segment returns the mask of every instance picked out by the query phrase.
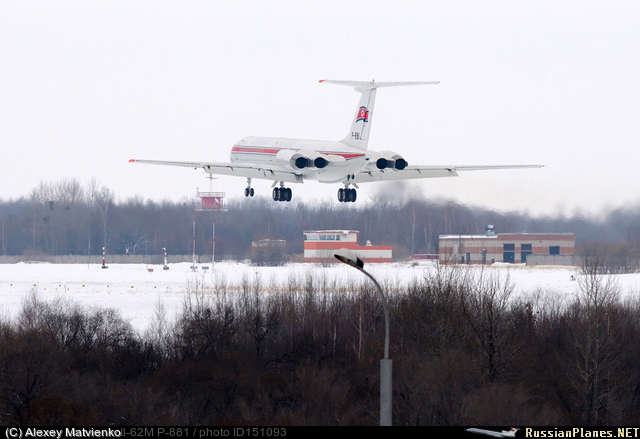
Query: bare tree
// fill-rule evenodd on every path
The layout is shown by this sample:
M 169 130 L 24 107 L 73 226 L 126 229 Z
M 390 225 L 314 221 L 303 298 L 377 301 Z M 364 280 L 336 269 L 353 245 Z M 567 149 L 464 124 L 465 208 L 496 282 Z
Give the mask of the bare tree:
M 109 189 L 99 184 L 94 177 L 87 185 L 86 192 L 86 198 L 90 208 L 91 212 L 98 211 L 102 220 L 103 242 L 103 247 L 107 248 L 107 228 L 110 208 L 113 204 L 115 198 L 113 192 Z
M 572 384 L 580 396 L 578 409 L 582 416 L 582 420 L 588 424 L 600 424 L 605 418 L 609 403 L 609 397 L 614 388 L 610 378 L 615 375 L 620 361 L 617 354 L 615 336 L 612 331 L 612 314 L 619 299 L 620 289 L 614 276 L 601 274 L 601 259 L 588 253 L 581 263 L 582 273 L 578 280 L 578 295 L 572 309 L 577 323 L 570 335 L 574 349 L 574 356 L 576 374 Z
M 510 315 L 510 300 L 515 287 L 508 277 L 502 278 L 497 274 L 489 274 L 483 269 L 477 279 L 470 279 L 462 296 L 463 312 L 475 336 L 475 340 L 486 360 L 486 371 L 489 381 L 494 381 L 497 375 L 509 365 L 523 346 L 522 341 L 514 339 L 513 322 Z

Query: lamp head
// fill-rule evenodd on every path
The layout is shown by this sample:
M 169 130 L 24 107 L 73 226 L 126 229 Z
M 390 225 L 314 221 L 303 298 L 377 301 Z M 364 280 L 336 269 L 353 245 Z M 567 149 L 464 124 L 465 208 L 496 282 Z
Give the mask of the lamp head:
M 364 262 L 359 258 L 350 250 L 346 248 L 342 248 L 335 252 L 334 257 L 344 263 L 361 270 L 364 266 Z

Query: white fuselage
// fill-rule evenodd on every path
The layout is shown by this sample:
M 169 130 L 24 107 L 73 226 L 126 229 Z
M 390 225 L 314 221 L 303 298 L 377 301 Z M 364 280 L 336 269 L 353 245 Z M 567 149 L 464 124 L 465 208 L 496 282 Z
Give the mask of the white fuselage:
M 279 168 L 284 171 L 292 171 L 306 179 L 310 179 L 326 183 L 333 183 L 346 180 L 352 174 L 356 174 L 366 167 L 369 161 L 369 156 L 367 152 L 336 141 L 324 141 L 282 138 L 258 137 L 247 137 L 238 141 L 233 147 L 230 154 L 231 163 L 262 165 Z M 301 167 L 295 165 L 296 158 L 308 159 L 309 165 Z M 326 162 L 323 167 L 313 166 L 313 160 L 320 158 Z

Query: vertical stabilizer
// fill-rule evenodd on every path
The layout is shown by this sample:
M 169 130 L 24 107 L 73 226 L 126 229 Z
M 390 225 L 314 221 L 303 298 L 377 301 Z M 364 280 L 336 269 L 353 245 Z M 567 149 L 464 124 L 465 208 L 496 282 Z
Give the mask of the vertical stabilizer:
M 319 82 L 324 82 L 334 84 L 352 86 L 356 91 L 361 93 L 361 97 L 349 132 L 342 142 L 350 146 L 363 150 L 367 149 L 376 93 L 376 89 L 380 87 L 416 85 L 436 84 L 440 81 L 428 82 L 378 82 L 331 80 L 322 80 Z

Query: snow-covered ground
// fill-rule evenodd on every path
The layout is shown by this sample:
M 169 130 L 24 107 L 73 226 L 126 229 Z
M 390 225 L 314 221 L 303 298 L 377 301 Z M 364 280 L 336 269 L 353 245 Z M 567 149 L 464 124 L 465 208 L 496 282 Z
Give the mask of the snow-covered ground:
M 244 280 L 253 283 L 257 278 L 266 288 L 270 285 L 285 285 L 290 278 L 303 280 L 310 276 L 317 280 L 324 276 L 331 282 L 335 279 L 341 285 L 349 279 L 359 283 L 366 278 L 354 269 L 343 264 L 337 264 L 327 267 L 309 264 L 292 264 L 281 267 L 257 267 L 235 262 L 215 263 L 215 269 L 192 271 L 189 263 L 170 264 L 170 270 L 163 270 L 162 265 L 124 264 L 113 264 L 103 270 L 100 265 L 34 263 L 5 264 L 0 266 L 0 316 L 13 319 L 19 312 L 25 297 L 32 292 L 37 292 L 39 299 L 50 300 L 59 297 L 68 298 L 85 306 L 109 307 L 118 309 L 123 317 L 131 322 L 134 327 L 141 331 L 147 328 L 156 311 L 158 303 L 162 303 L 169 318 L 179 313 L 188 291 L 205 288 L 222 283 L 228 287 L 239 286 Z M 573 267 L 528 267 L 520 265 L 500 265 L 484 268 L 512 280 L 518 293 L 528 293 L 541 290 L 561 295 L 575 294 L 578 284 L 571 276 L 577 277 L 578 270 Z M 403 284 L 424 276 L 425 271 L 435 269 L 430 261 L 417 263 L 368 264 L 365 268 L 383 284 Z M 617 280 L 624 295 L 640 296 L 640 274 L 617 275 Z M 463 269 L 480 270 L 479 266 Z

